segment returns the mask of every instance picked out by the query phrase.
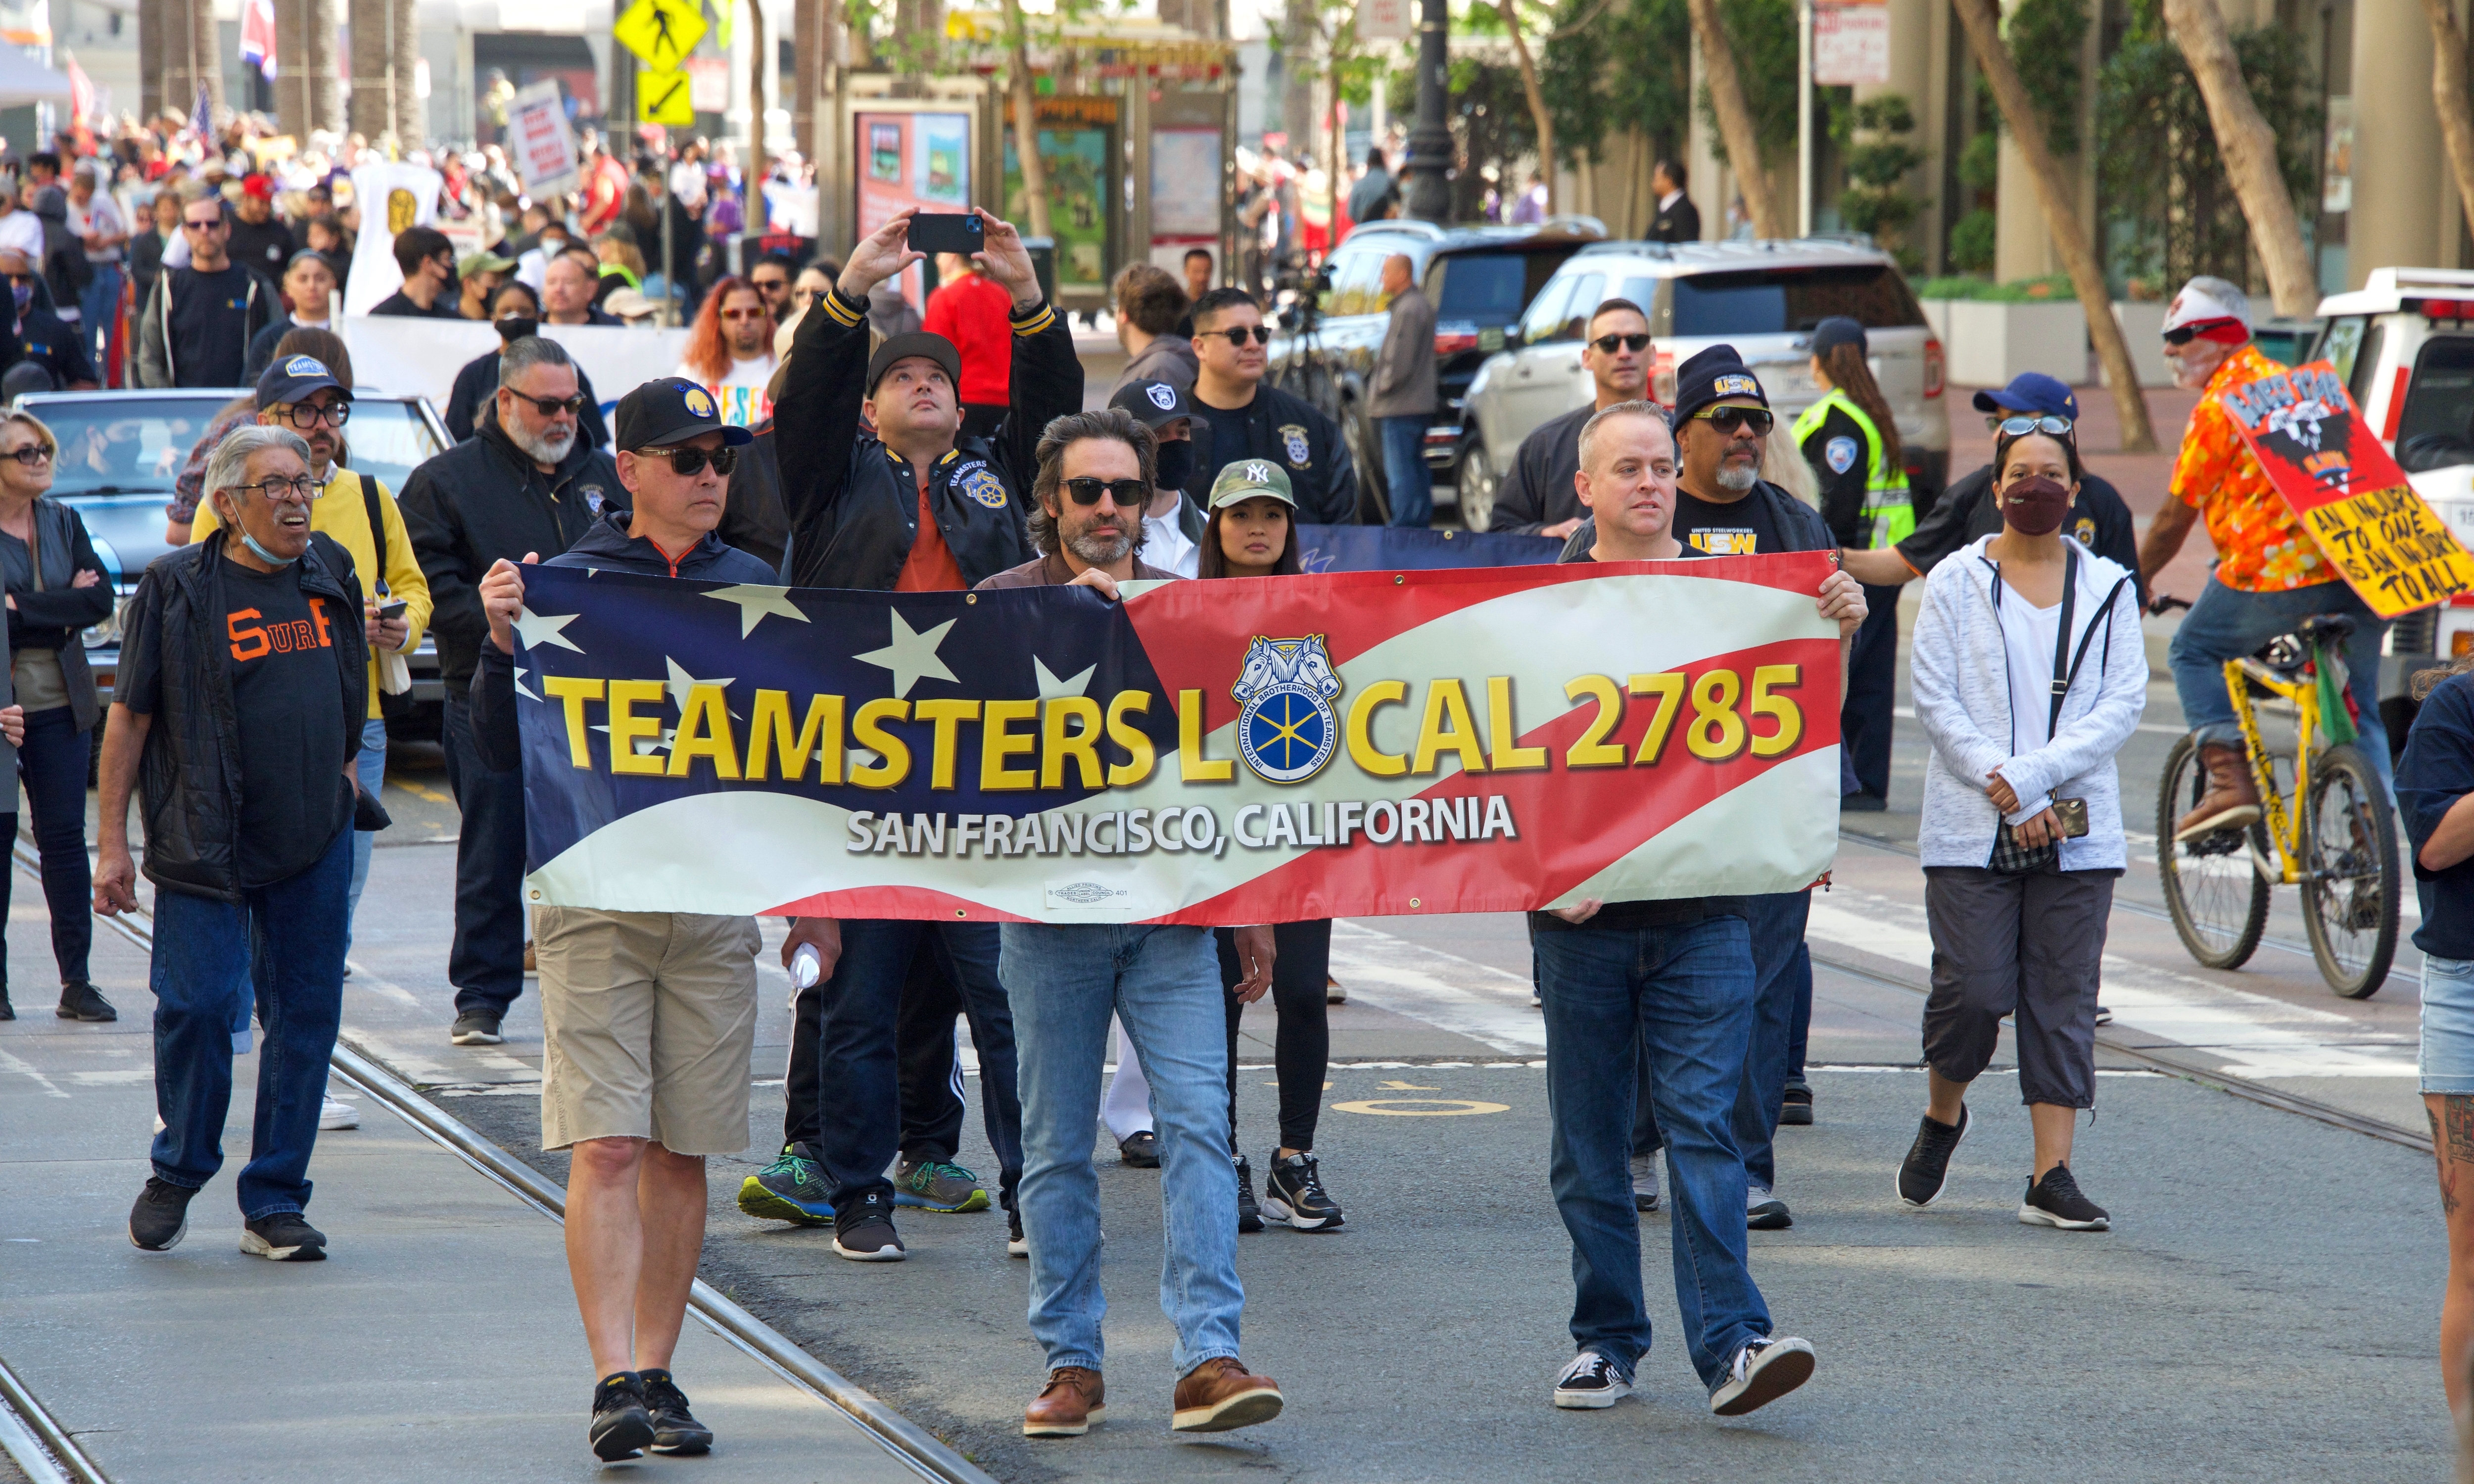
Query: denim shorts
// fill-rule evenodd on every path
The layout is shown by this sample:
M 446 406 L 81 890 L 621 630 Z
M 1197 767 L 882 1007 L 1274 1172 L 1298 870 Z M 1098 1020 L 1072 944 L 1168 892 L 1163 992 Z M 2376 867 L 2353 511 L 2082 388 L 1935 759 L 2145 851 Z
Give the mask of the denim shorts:
M 2421 980 L 2421 1034 L 2419 1061 L 2422 1092 L 2442 1094 L 2474 1094 L 2474 962 L 2426 956 Z

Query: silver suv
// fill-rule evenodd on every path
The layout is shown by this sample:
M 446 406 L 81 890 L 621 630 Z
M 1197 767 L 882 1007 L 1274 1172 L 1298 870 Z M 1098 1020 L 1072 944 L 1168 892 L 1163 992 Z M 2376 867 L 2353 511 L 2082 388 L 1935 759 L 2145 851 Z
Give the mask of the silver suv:
M 1528 432 L 1591 399 L 1593 383 L 1581 364 L 1582 338 L 1591 310 L 1604 299 L 1622 297 L 1644 306 L 1656 350 L 1649 395 L 1672 406 L 1675 367 L 1710 346 L 1731 343 L 1760 380 L 1776 413 L 1790 419 L 1821 395 L 1809 373 L 1809 331 L 1822 318 L 1847 314 L 1867 325 L 1872 371 L 1894 413 L 1911 484 L 1921 493 L 1937 493 L 1947 479 L 1950 441 L 1941 347 L 1890 255 L 1878 250 L 1840 242 L 1809 240 L 1666 244 L 1624 242 L 1590 244 L 1567 258 L 1531 302 L 1504 349 L 1482 364 L 1470 385 L 1464 409 L 1457 499 L 1462 522 L 1483 531 L 1492 519 L 1495 489 Z

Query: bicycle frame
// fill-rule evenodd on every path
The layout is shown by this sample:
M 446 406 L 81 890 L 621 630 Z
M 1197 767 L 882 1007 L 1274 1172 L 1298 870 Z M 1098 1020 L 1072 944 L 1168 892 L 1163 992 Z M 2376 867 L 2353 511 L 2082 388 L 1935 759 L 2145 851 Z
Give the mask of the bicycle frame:
M 2318 687 L 2315 665 L 2321 656 L 2314 648 L 2315 673 L 2289 681 L 2256 658 L 2245 657 L 2224 662 L 2224 676 L 2264 809 L 2269 840 L 2278 857 L 2274 865 L 2252 852 L 2261 874 L 2281 884 L 2293 885 L 2301 880 L 2300 809 L 2289 811 L 2286 797 L 2275 785 L 2271 756 L 2263 743 L 2256 718 L 2251 688 L 2253 684 L 2295 705 L 2299 716 L 2293 799 L 2307 799 L 2318 720 Z

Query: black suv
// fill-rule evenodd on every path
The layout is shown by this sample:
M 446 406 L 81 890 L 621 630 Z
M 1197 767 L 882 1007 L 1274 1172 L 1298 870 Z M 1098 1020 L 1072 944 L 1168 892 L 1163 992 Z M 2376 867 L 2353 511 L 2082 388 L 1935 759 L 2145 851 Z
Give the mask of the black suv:
M 1506 334 L 1566 258 L 1607 233 L 1602 224 L 1589 217 L 1563 216 L 1533 227 L 1449 227 L 1415 220 L 1384 220 L 1359 225 L 1332 251 L 1312 307 L 1292 300 L 1277 316 L 1278 332 L 1269 347 L 1271 381 L 1319 406 L 1338 421 L 1358 472 L 1359 520 L 1380 524 L 1389 509 L 1380 447 L 1366 412 L 1367 385 L 1390 323 L 1381 279 L 1382 262 L 1395 253 L 1409 256 L 1414 277 L 1436 308 L 1440 406 L 1423 445 L 1440 502 L 1453 500 L 1462 444 L 1462 410 L 1466 392 L 1480 364 L 1506 346 Z

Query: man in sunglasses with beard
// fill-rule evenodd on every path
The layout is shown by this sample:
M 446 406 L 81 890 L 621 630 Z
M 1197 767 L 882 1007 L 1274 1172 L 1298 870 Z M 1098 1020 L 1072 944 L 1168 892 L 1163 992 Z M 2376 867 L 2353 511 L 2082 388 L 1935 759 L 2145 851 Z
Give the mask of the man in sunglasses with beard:
M 461 814 L 457 857 L 455 926 L 448 969 L 458 1010 L 449 1040 L 464 1046 L 500 1043 L 500 1022 L 522 987 L 526 935 L 521 894 L 525 835 L 521 770 L 491 767 L 478 745 L 468 692 L 489 628 L 477 585 L 496 562 L 561 555 L 590 530 L 605 506 L 627 504 L 615 462 L 580 436 L 578 417 L 584 406 L 578 370 L 559 344 L 535 335 L 511 341 L 499 361 L 494 418 L 483 418 L 474 437 L 420 465 L 407 478 L 400 503 L 409 539 L 428 583 L 446 703 L 444 735 L 449 779 Z

